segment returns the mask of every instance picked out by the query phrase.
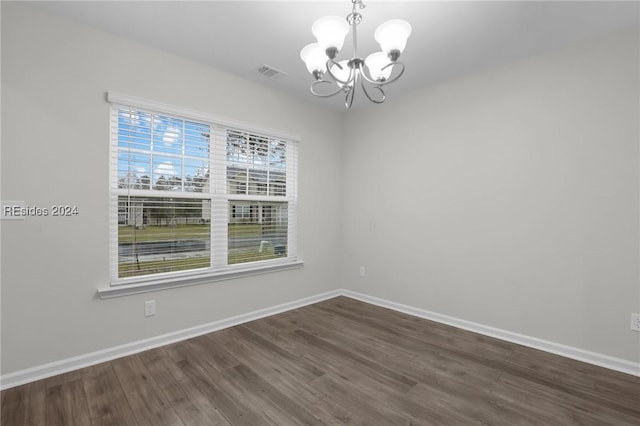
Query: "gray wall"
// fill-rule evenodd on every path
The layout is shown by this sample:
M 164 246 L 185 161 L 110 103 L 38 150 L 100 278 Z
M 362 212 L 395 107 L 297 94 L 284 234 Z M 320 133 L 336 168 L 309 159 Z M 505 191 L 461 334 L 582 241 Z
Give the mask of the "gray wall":
M 640 287 L 638 278 L 639 204 L 639 104 L 638 33 L 634 31 L 502 66 L 398 99 L 391 96 L 384 107 L 353 111 L 345 121 L 343 230 L 344 234 L 343 284 L 352 290 L 490 326 L 637 362 L 640 358 L 640 334 L 629 330 L 630 313 L 640 311 Z M 360 264 L 367 268 L 367 277 L 357 276 Z
M 285 96 L 278 92 L 177 57 L 55 17 L 28 5 L 2 3 L 2 200 L 20 200 L 43 207 L 61 203 L 79 206 L 77 218 L 29 218 L 21 222 L 2 222 L 2 374 L 198 325 L 328 291 L 338 287 L 340 191 L 341 117 L 337 114 Z M 301 257 L 307 261 L 302 269 L 109 300 L 96 300 L 96 287 L 108 285 L 108 206 L 109 106 L 104 99 L 108 90 L 181 106 L 300 135 L 299 221 Z M 156 299 L 157 317 L 143 318 L 143 300 Z

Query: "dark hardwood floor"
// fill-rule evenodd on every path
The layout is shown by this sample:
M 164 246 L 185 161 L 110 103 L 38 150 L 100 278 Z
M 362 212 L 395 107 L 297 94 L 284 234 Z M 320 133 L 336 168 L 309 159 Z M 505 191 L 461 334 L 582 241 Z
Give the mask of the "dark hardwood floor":
M 2 426 L 33 425 L 300 425 L 313 424 L 430 425 L 494 424 L 499 425 L 640 425 L 640 378 L 635 377 L 373 306 L 344 297 L 338 298 L 120 359 L 3 391 L 1 414 Z

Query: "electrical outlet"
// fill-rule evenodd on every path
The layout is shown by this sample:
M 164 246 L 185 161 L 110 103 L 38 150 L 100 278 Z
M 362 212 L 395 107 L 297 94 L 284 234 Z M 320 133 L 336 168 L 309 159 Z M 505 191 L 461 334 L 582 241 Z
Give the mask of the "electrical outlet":
M 365 277 L 366 273 L 365 267 L 364 266 L 360 266 L 359 269 L 359 276 L 361 277 Z
M 630 329 L 634 331 L 639 331 L 640 333 L 640 314 L 636 313 L 632 313 L 631 316 L 631 324 Z
M 146 301 L 144 304 L 144 313 L 145 317 L 147 317 L 154 316 L 156 313 L 155 300 L 149 300 L 151 301 Z

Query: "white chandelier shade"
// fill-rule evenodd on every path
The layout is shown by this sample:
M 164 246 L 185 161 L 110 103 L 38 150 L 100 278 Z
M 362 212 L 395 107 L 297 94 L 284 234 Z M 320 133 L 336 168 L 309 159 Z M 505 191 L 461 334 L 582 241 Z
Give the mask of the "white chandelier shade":
M 398 19 L 394 19 L 385 22 L 378 27 L 375 32 L 374 35 L 375 40 L 380 44 L 381 50 L 389 55 L 392 51 L 397 50 L 401 53 L 404 51 L 408 37 L 411 33 L 411 27 L 409 23 L 403 20 Z
M 325 16 L 315 21 L 312 27 L 312 33 L 316 38 L 320 47 L 324 50 L 331 48 L 335 48 L 339 51 L 343 48 L 344 40 L 350 29 L 349 25 L 344 18 L 337 16 Z
M 301 59 L 305 62 L 307 68 L 310 73 L 312 73 L 315 71 L 326 72 L 326 62 L 327 58 L 325 52 L 318 43 L 311 43 L 306 46 L 301 50 L 300 55 Z
M 362 21 L 362 15 L 355 10 L 364 8 L 363 0 L 352 0 L 352 11 L 345 19 L 337 16 L 326 16 L 316 20 L 312 26 L 312 33 L 318 41 L 307 45 L 300 51 L 300 56 L 310 73 L 314 76 L 315 80 L 311 85 L 311 93 L 319 97 L 331 97 L 341 92 L 345 93 L 345 106 L 349 109 L 352 105 L 358 81 L 364 94 L 371 102 L 382 103 L 386 98 L 383 86 L 395 81 L 404 73 L 405 65 L 397 61 L 404 50 L 412 29 L 409 23 L 400 19 L 392 19 L 378 26 L 373 36 L 380 45 L 382 51 L 371 54 L 364 61 L 357 53 L 357 25 Z M 344 44 L 345 36 L 352 30 L 354 52 L 351 59 L 338 61 L 337 57 Z M 370 85 L 369 91 L 365 84 Z M 333 89 L 326 90 L 332 85 Z

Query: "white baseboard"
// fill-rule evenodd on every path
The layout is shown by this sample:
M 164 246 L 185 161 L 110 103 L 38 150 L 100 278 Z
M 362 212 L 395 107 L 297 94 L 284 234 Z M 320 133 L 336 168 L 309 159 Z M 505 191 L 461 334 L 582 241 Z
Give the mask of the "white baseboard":
M 640 377 L 640 364 L 625 360 L 499 329 L 441 314 L 436 313 L 344 289 L 332 291 L 259 310 L 186 329 L 77 356 L 22 370 L 0 376 L 0 389 L 5 389 L 108 361 L 118 358 L 191 338 L 251 321 L 316 303 L 339 296 L 344 296 L 414 316 L 431 320 L 481 334 L 522 345 Z
M 638 363 L 582 349 L 564 345 L 500 329 L 417 308 L 390 301 L 348 290 L 341 290 L 342 295 L 371 304 L 383 307 L 414 316 L 449 325 L 466 330 L 544 351 L 580 361 L 640 377 L 640 361 Z
M 26 369 L 0 376 L 0 389 L 6 389 L 45 378 L 112 360 L 118 358 L 202 335 L 258 319 L 309 305 L 341 295 L 341 290 L 332 291 L 259 310 L 186 329 L 181 330 L 146 339 L 93 352 Z

